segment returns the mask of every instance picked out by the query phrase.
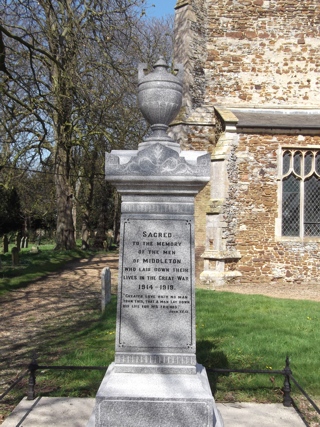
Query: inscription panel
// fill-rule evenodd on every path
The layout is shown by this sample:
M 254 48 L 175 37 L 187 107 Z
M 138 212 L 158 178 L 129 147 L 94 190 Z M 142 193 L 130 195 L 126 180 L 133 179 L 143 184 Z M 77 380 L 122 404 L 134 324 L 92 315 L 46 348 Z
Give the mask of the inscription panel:
M 118 304 L 117 350 L 122 352 L 135 351 L 147 352 L 195 352 L 194 333 L 193 264 L 192 259 L 193 237 L 193 219 L 141 219 L 125 217 L 122 220 L 122 236 L 120 260 L 120 272 Z

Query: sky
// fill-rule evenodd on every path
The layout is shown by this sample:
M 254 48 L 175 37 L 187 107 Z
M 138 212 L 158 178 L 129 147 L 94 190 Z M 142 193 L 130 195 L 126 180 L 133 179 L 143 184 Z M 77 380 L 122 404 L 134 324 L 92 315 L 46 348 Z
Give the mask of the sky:
M 149 6 L 154 5 L 154 7 L 149 7 L 147 10 L 147 15 L 151 17 L 160 17 L 165 16 L 170 14 L 174 15 L 174 8 L 177 2 L 177 0 L 148 0 L 148 4 Z

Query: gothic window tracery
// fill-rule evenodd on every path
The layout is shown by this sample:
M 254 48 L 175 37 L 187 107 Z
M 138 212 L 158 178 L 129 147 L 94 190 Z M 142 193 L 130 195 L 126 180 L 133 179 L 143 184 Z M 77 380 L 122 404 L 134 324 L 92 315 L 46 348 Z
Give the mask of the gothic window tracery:
M 298 149 L 287 149 L 283 151 L 282 164 L 282 236 L 305 237 L 320 236 L 320 150 L 308 149 L 304 150 Z

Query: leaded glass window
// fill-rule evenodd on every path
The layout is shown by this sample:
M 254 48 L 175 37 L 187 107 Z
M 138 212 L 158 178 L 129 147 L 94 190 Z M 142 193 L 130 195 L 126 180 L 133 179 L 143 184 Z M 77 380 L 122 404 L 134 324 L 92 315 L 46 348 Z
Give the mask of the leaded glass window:
M 300 237 L 309 236 L 320 236 L 320 150 L 300 150 L 288 149 L 283 152 L 282 163 L 282 236 L 289 236 Z

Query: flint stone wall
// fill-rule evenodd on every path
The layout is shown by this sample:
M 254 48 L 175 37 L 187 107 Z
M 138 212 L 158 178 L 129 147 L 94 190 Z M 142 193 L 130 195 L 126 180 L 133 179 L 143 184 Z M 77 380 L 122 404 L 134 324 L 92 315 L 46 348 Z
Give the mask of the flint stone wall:
M 317 72 L 320 64 L 319 56 L 320 38 L 320 4 L 318 0 L 252 0 L 232 1 L 216 0 L 206 2 L 208 10 L 207 57 L 205 68 L 205 73 L 207 77 L 207 88 L 208 102 L 220 103 L 255 104 L 281 105 L 286 104 L 312 106 L 319 105 L 320 76 Z
M 291 146 L 305 148 L 309 147 L 320 146 L 320 136 L 278 135 L 270 135 L 240 134 L 238 145 L 229 164 L 229 194 L 223 209 L 223 214 L 226 224 L 223 234 L 229 248 L 235 247 L 241 254 L 241 259 L 236 262 L 226 263 L 226 271 L 236 268 L 243 276 L 228 281 L 244 284 L 248 283 L 253 285 L 257 282 L 274 283 L 285 283 L 290 282 L 305 283 L 317 280 L 319 270 L 320 250 L 320 239 L 314 238 L 304 238 L 303 242 L 286 241 L 276 237 L 278 214 L 278 160 L 277 151 L 284 146 Z
M 319 106 L 320 77 L 317 71 L 320 65 L 320 4 L 318 0 L 240 0 L 236 1 L 214 0 L 194 0 L 182 1 L 178 0 L 176 8 L 175 25 L 175 60 L 185 65 L 184 111 L 189 117 L 191 110 L 211 104 L 264 105 L 280 105 Z

